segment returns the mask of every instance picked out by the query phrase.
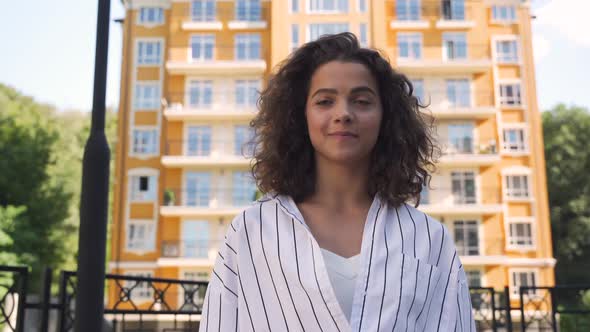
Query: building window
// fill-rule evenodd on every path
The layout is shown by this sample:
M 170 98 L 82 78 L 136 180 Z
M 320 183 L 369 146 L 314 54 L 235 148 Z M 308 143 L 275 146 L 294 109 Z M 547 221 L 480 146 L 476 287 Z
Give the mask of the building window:
M 416 21 L 420 20 L 421 12 L 421 0 L 397 0 L 396 3 L 396 12 L 397 20 L 406 21 Z
M 424 82 L 421 78 L 417 80 L 412 80 L 413 90 L 413 96 L 415 96 L 418 100 L 420 104 L 424 104 L 425 103 L 425 99 Z
M 244 125 L 238 125 L 234 127 L 234 154 L 242 156 L 249 158 L 253 156 L 254 152 L 254 143 L 251 141 L 254 137 L 254 133 L 252 128 L 248 126 Z
M 508 242 L 510 246 L 515 247 L 520 247 L 529 248 L 534 246 L 533 235 L 533 224 L 532 220 L 524 219 L 509 219 L 509 235 Z
M 348 12 L 348 0 L 309 0 L 309 13 L 344 13 Z
M 506 197 L 511 198 L 530 198 L 528 175 L 505 175 L 505 189 Z
M 299 38 L 299 25 L 297 24 L 292 24 L 291 27 L 291 40 L 290 51 L 292 52 L 296 50 L 299 46 L 300 41 Z
M 130 299 L 136 303 L 138 302 L 153 301 L 154 297 L 153 288 L 150 282 L 146 281 L 125 280 L 124 283 L 124 287 L 130 290 Z M 144 278 L 153 278 L 152 272 L 143 271 L 141 272 L 129 272 L 125 273 L 126 276 Z
M 210 198 L 210 186 L 211 174 L 206 172 L 187 172 L 185 180 L 186 195 L 185 200 L 185 205 L 189 206 L 208 207 Z
M 187 148 L 186 155 L 191 156 L 209 156 L 211 152 L 211 127 L 207 126 L 188 126 L 187 129 Z
M 260 80 L 235 80 L 235 102 L 237 107 L 242 108 L 255 108 L 259 96 Z
M 236 0 L 236 11 L 235 13 L 237 21 L 261 21 L 261 7 L 260 0 Z
M 452 192 L 454 204 L 476 204 L 475 173 L 471 171 L 466 171 L 464 172 L 451 172 Z
M 471 99 L 470 84 L 469 80 L 465 79 L 450 79 L 446 81 L 447 100 L 450 107 L 469 107 L 471 104 Z
M 160 107 L 161 94 L 160 91 L 160 82 L 137 82 L 135 85 L 134 99 L 133 104 L 134 110 L 158 110 Z
M 318 23 L 314 24 L 309 24 L 309 37 L 308 41 L 313 41 L 317 39 L 323 35 L 330 34 L 335 34 L 349 31 L 349 27 L 347 23 Z
M 368 45 L 367 26 L 367 24 L 365 23 L 361 23 L 359 26 L 359 38 L 360 46 L 363 47 L 367 47 Z
M 253 60 L 261 58 L 261 42 L 259 34 L 238 34 L 235 36 L 236 58 L 238 60 Z
M 128 225 L 127 223 L 126 246 L 127 250 L 132 251 L 151 251 L 155 249 L 155 222 L 151 220 L 129 220 Z
M 525 142 L 525 130 L 522 128 L 504 128 L 503 131 L 503 152 L 524 152 L 527 150 Z
M 518 53 L 517 44 L 516 40 L 500 40 L 496 42 L 496 58 L 498 62 L 503 63 L 514 63 L 518 62 Z
M 535 270 L 522 270 L 511 270 L 511 294 L 515 297 L 519 297 L 520 287 L 536 287 L 537 283 L 537 278 Z M 533 289 L 528 289 L 523 292 L 523 294 L 531 296 L 536 294 L 536 291 Z
M 256 192 L 256 186 L 254 180 L 249 172 L 233 172 L 233 206 L 244 206 L 254 201 Z
M 422 52 L 422 33 L 398 33 L 397 36 L 398 41 L 399 57 L 401 59 L 420 59 Z
M 139 15 L 138 24 L 151 24 L 156 25 L 164 23 L 164 9 L 160 7 L 141 7 L 139 11 Z
M 156 199 L 157 185 L 157 177 L 154 175 L 131 175 L 130 178 L 131 187 L 130 198 L 131 202 L 153 201 Z
M 510 5 L 494 5 L 492 8 L 492 17 L 493 21 L 504 22 L 512 22 L 516 21 L 516 10 L 514 6 Z
M 367 10 L 367 0 L 357 0 L 358 2 L 358 11 L 361 13 L 365 13 Z
M 192 21 L 199 22 L 211 22 L 216 20 L 216 0 L 193 0 L 191 4 L 191 17 Z
M 215 46 L 215 35 L 192 35 L 191 38 L 191 60 L 212 60 Z
M 195 221 L 189 220 L 191 221 L 183 221 L 182 226 L 182 235 L 181 256 L 185 258 L 208 258 L 210 243 L 210 226 L 209 221 L 202 220 Z
M 213 90 L 213 81 L 207 80 L 208 81 L 192 80 L 189 84 L 189 97 L 188 103 L 190 107 L 195 108 L 209 108 L 212 106 Z
M 452 124 L 448 125 L 449 145 L 448 149 L 448 153 L 455 154 L 455 153 L 462 154 L 469 154 L 473 153 L 474 137 L 474 125 L 471 123 L 463 123 L 459 124 Z
M 471 220 L 456 220 L 453 224 L 454 234 L 454 238 L 457 249 L 458 255 L 479 255 L 479 240 L 478 225 L 477 221 Z
M 133 136 L 132 153 L 138 155 L 153 155 L 158 154 L 158 129 L 137 129 L 137 128 L 132 131 Z
M 290 0 L 290 9 L 291 13 L 295 13 L 299 12 L 299 0 Z
M 464 0 L 442 0 L 442 15 L 444 20 L 465 20 L 465 5 Z
M 137 51 L 137 65 L 160 65 L 162 60 L 162 41 L 153 41 L 141 40 L 137 42 L 138 53 Z
M 522 105 L 521 92 L 521 88 L 520 83 L 511 83 L 509 84 L 500 84 L 500 104 L 506 106 L 518 106 Z
M 466 275 L 467 279 L 468 285 L 470 288 L 475 287 L 482 287 L 482 278 L 481 271 L 479 270 L 465 270 Z
M 467 59 L 467 48 L 466 33 L 443 33 L 443 50 L 444 60 L 448 60 Z

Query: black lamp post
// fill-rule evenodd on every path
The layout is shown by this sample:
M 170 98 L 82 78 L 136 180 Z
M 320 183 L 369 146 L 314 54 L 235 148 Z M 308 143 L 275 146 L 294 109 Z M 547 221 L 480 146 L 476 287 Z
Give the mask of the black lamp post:
M 93 100 L 91 131 L 84 150 L 80 215 L 80 222 L 78 256 L 78 268 L 77 272 L 78 284 L 75 313 L 75 332 L 98 332 L 102 330 L 104 309 L 104 291 L 108 201 L 110 151 L 105 134 L 105 105 L 109 32 L 110 0 L 98 0 L 98 11 Z

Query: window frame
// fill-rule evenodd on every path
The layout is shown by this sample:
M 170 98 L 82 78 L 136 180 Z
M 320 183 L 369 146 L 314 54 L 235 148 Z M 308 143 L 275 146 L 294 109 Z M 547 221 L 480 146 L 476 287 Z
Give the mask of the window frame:
M 246 22 L 257 22 L 262 20 L 262 7 L 261 0 L 235 0 L 234 17 L 235 21 Z M 243 3 L 244 12 L 243 14 L 239 11 Z
M 536 228 L 535 221 L 534 217 L 510 217 L 506 219 L 506 250 L 528 251 L 535 250 L 537 246 L 536 236 Z M 513 234 L 513 229 L 515 233 L 518 229 L 511 227 L 514 225 L 518 225 L 520 224 L 529 225 L 528 230 L 530 233 L 529 235 L 519 236 L 517 234 Z M 518 240 L 523 238 L 528 242 L 524 244 L 517 244 Z M 528 236 L 531 239 L 527 239 Z
M 461 256 L 478 256 L 482 254 L 481 247 L 482 249 L 482 245 L 480 233 L 480 224 L 479 220 L 475 219 L 465 218 L 460 219 L 453 219 L 452 222 L 453 229 L 452 233 L 453 239 L 457 252 Z M 469 242 L 469 238 L 470 232 L 474 232 L 476 237 L 477 243 L 475 246 L 470 246 L 468 242 Z M 464 245 L 459 245 L 456 238 L 456 234 L 458 229 L 461 231 L 463 238 Z M 476 253 L 472 253 L 474 249 Z
M 502 153 L 511 154 L 522 154 L 529 153 L 528 140 L 528 131 L 525 123 L 510 123 L 502 126 L 501 138 L 502 140 Z M 513 142 L 507 139 L 512 135 L 508 135 L 509 131 L 517 131 L 516 135 L 517 141 Z
M 395 13 L 396 15 L 396 20 L 401 21 L 408 21 L 410 22 L 419 21 L 422 19 L 422 15 L 421 0 L 397 0 L 396 3 Z M 411 11 L 414 9 L 417 8 L 417 16 L 413 15 L 416 14 Z
M 540 284 L 539 279 L 539 269 L 515 268 L 509 268 L 508 270 L 509 274 L 509 278 L 510 298 L 518 299 L 520 294 L 517 287 L 521 287 L 521 285 L 517 286 L 516 281 L 514 277 L 517 272 L 519 274 L 526 273 L 530 275 L 526 278 L 533 276 L 532 280 L 534 285 L 532 287 L 538 286 Z M 534 290 L 531 292 L 529 289 L 529 295 L 535 297 L 539 295 L 538 291 Z
M 154 126 L 134 126 L 130 132 L 130 138 L 131 142 L 130 147 L 129 156 L 134 157 L 143 157 L 143 158 L 159 156 L 160 154 L 160 142 L 159 131 L 158 127 Z M 152 141 L 145 144 L 153 144 L 153 149 L 151 149 L 147 152 L 140 152 L 146 150 L 137 148 L 136 141 L 136 133 L 144 133 L 149 132 L 149 134 L 153 134 L 153 137 L 149 138 Z M 140 146 L 142 148 L 144 142 L 142 142 Z
M 146 219 L 128 219 L 125 229 L 125 251 L 130 252 L 143 253 L 156 251 L 156 240 L 157 224 L 154 220 Z M 131 234 L 131 226 L 133 225 L 135 229 L 139 226 L 143 226 L 144 230 L 142 231 L 143 237 L 139 240 L 134 236 L 135 240 L 130 238 Z M 133 233 L 137 233 L 139 231 L 134 229 Z M 144 244 L 143 246 L 139 246 L 138 244 Z
M 189 40 L 188 57 L 190 62 L 198 62 L 211 61 L 215 60 L 216 54 L 216 38 L 215 34 L 203 33 L 197 34 L 190 34 Z M 194 52 L 194 44 L 199 44 L 199 49 L 201 54 L 197 57 L 195 57 Z M 209 47 L 210 49 L 210 57 L 207 56 Z M 197 43 L 194 42 L 197 41 Z
M 260 33 L 242 33 L 234 35 L 234 59 L 237 61 L 245 61 L 262 60 L 262 39 Z M 244 47 L 243 53 L 245 56 L 240 58 L 240 46 Z
M 151 27 L 165 24 L 165 17 L 164 8 L 159 6 L 141 6 L 137 11 L 137 25 L 141 25 Z M 154 13 L 155 20 L 151 21 L 147 19 L 149 16 L 149 12 L 144 15 L 144 10 L 148 11 L 151 10 L 157 10 L 157 14 Z
M 491 23 L 508 24 L 517 22 L 517 14 L 515 5 L 505 4 L 495 4 L 490 7 L 491 13 Z M 506 10 L 506 17 L 502 17 L 502 15 L 497 15 L 501 8 L 508 8 L 512 10 Z M 514 14 L 512 15 L 509 14 Z
M 190 3 L 190 20 L 193 22 L 213 22 L 217 21 L 217 0 L 191 0 Z M 195 4 L 200 2 L 201 6 L 200 12 L 202 12 L 201 17 L 195 16 L 195 10 L 196 12 Z M 212 5 L 213 9 L 213 16 L 209 16 L 209 13 L 207 13 L 207 4 Z
M 162 96 L 161 91 L 161 81 L 135 81 L 134 86 L 132 107 L 134 112 L 137 111 L 159 111 L 161 106 L 161 100 Z M 151 99 L 146 97 L 146 90 L 154 90 L 149 93 L 153 93 Z
M 307 4 L 306 9 L 307 9 L 307 13 L 312 14 L 346 14 L 350 12 L 348 0 L 333 0 L 334 5 L 334 9 L 328 9 L 324 8 L 325 4 L 326 4 L 326 0 L 307 0 Z M 318 4 L 317 8 L 314 8 L 314 4 Z
M 398 59 L 403 61 L 412 60 L 421 60 L 423 55 L 423 34 L 419 32 L 398 32 L 396 37 L 397 39 Z M 406 57 L 402 56 L 402 43 L 407 43 L 408 56 Z M 414 54 L 416 50 L 416 45 L 418 45 L 418 55 Z
M 306 38 L 307 42 L 315 40 L 323 35 L 328 34 L 332 34 L 349 31 L 350 28 L 349 23 L 343 22 L 332 22 L 328 23 L 311 23 L 307 24 L 307 29 Z M 318 34 L 313 40 L 312 37 L 313 31 L 317 28 Z M 328 29 L 325 27 L 332 27 Z M 346 29 L 340 29 L 344 27 Z M 324 31 L 329 30 L 331 31 Z
M 136 67 L 148 67 L 161 66 L 163 62 L 164 52 L 165 50 L 164 39 L 160 38 L 137 38 L 135 41 L 135 55 L 134 62 Z M 154 47 L 155 45 L 156 49 L 155 54 L 146 54 L 149 49 L 148 46 Z
M 443 32 L 442 37 L 442 43 L 443 61 L 449 62 L 465 60 L 469 59 L 468 43 L 467 38 L 467 34 L 464 32 Z M 453 50 L 452 51 L 453 56 L 449 57 L 449 50 Z M 449 43 L 452 43 L 451 48 L 449 48 Z
M 524 104 L 523 102 L 525 97 L 521 81 L 509 81 L 505 80 L 498 83 L 498 99 L 500 107 L 509 108 L 523 108 Z M 512 88 L 512 96 L 506 96 L 508 86 Z
M 451 195 L 453 199 L 453 205 L 471 205 L 478 204 L 479 200 L 477 177 L 478 175 L 476 171 L 472 170 L 455 170 L 450 172 L 451 188 Z M 468 195 L 466 181 L 473 180 L 473 196 Z M 459 196 L 454 195 L 456 191 L 453 185 L 455 181 L 459 181 L 461 185 L 459 189 L 461 192 Z M 456 176 L 459 179 L 455 179 Z
M 128 289 L 132 288 L 129 295 L 130 300 L 137 304 L 145 302 L 154 301 L 154 291 L 148 282 L 144 281 L 138 282 L 134 288 L 135 281 L 130 280 L 126 280 L 123 284 Z M 124 276 L 134 277 L 149 278 L 154 278 L 154 271 L 150 270 L 129 270 L 124 273 Z M 138 290 L 141 295 L 139 296 L 134 296 L 134 291 L 136 295 Z

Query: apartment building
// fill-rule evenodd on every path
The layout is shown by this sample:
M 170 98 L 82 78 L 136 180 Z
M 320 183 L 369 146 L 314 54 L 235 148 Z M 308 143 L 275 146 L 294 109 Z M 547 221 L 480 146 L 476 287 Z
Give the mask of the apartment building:
M 253 134 L 247 125 L 256 112 L 257 95 L 274 67 L 300 45 L 324 34 L 351 30 L 364 46 L 382 49 L 393 65 L 412 80 L 417 95 L 437 121 L 437 137 L 444 150 L 430 188 L 424 188 L 420 209 L 443 222 L 450 229 L 472 286 L 503 288 L 510 285 L 513 300 L 517 300 L 516 286 L 553 285 L 554 277 L 541 125 L 537 103 L 531 42 L 530 1 L 511 0 L 126 0 L 119 124 L 111 247 L 110 273 L 208 281 L 218 247 L 232 218 L 255 198 L 256 187 L 249 175 L 252 147 L 245 144 Z M 135 304 L 153 299 L 153 289 L 143 284 L 132 294 Z M 118 299 L 117 293 L 109 293 L 110 302 Z M 181 302 L 183 290 L 174 290 Z

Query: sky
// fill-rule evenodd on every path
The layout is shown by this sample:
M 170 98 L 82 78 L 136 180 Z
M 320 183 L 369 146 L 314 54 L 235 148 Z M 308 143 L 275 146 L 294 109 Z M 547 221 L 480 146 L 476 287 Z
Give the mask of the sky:
M 94 61 L 96 30 L 97 0 L 14 1 L 5 2 L 0 13 L 0 39 L 4 42 L 0 55 L 0 82 L 12 86 L 23 93 L 32 96 L 39 101 L 52 104 L 61 110 L 75 109 L 89 112 L 92 104 Z M 590 107 L 590 92 L 587 82 L 590 74 L 590 0 L 533 0 L 533 45 L 535 55 L 537 90 L 540 109 L 545 110 L 560 102 Z M 107 106 L 117 107 L 118 103 L 122 42 L 122 27 L 111 20 L 110 28 L 107 94 Z M 119 0 L 111 0 L 111 19 L 124 17 L 124 8 Z

